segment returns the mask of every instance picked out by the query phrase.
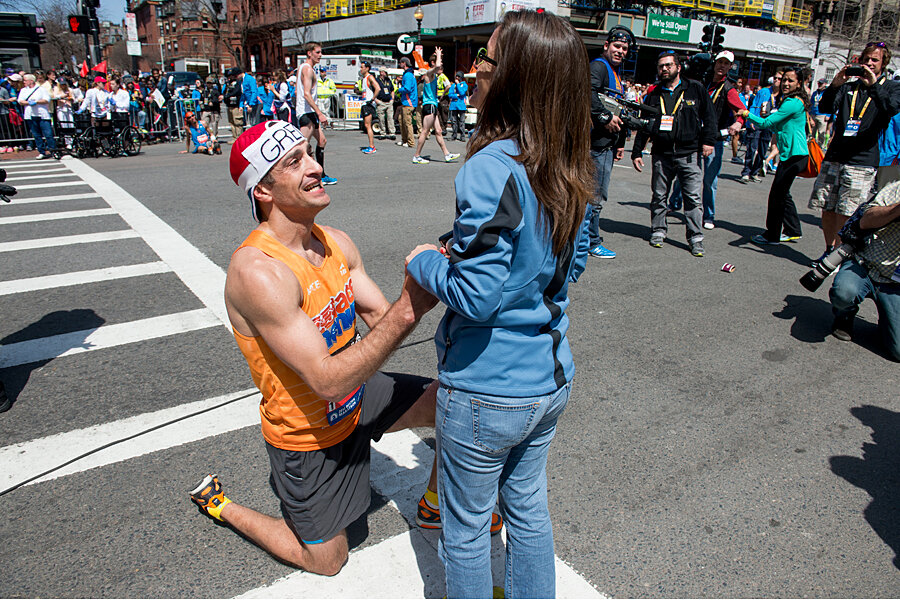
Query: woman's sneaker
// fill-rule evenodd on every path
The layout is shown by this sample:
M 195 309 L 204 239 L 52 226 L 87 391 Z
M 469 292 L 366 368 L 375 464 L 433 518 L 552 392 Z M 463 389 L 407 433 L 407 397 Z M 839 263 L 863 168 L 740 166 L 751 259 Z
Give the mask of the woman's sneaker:
M 417 164 L 427 164 L 431 161 L 420 156 L 414 156 L 412 160 L 412 163 Z
M 423 495 L 418 504 L 416 518 L 416 523 L 419 527 L 427 529 L 440 529 L 442 526 L 439 507 L 435 507 L 430 504 Z M 502 530 L 503 524 L 502 517 L 496 513 L 492 513 L 492 519 L 490 529 L 491 535 L 496 535 Z
M 375 148 L 373 147 L 365 147 L 360 150 L 365 154 L 373 154 L 377 152 Z
M 456 153 L 449 153 L 445 155 L 445 162 L 451 162 L 457 160 L 460 156 L 460 154 Z

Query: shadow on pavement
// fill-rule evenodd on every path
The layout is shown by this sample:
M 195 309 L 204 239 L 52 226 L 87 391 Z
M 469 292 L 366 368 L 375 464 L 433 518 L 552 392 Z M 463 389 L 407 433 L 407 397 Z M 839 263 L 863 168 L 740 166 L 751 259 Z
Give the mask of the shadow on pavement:
M 83 346 L 87 336 L 104 324 L 105 320 L 92 309 L 59 310 L 46 314 L 39 320 L 1 339 L 0 346 L 9 345 L 56 335 L 78 333 L 84 335 L 67 339 L 67 347 L 58 348 L 59 355 L 70 349 Z M 52 358 L 9 367 L 0 371 L 0 382 L 4 386 L 11 408 L 31 377 L 31 373 L 52 361 Z
M 894 551 L 893 565 L 900 570 L 900 474 L 900 414 L 877 406 L 865 405 L 852 408 L 851 413 L 862 423 L 872 429 L 872 443 L 862 444 L 863 457 L 845 456 L 832 456 L 829 461 L 832 472 L 855 486 L 865 490 L 873 499 L 863 512 L 866 520 L 883 541 Z

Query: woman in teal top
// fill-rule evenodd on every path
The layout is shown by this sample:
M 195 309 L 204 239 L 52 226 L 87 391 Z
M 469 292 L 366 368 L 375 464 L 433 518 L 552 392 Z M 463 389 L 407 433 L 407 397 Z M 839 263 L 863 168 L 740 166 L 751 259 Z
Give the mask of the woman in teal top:
M 790 188 L 798 174 L 805 169 L 808 159 L 807 131 L 807 108 L 809 101 L 803 82 L 802 73 L 798 68 L 791 67 L 784 71 L 781 84 L 782 100 L 777 110 L 764 119 L 745 110 L 741 112 L 742 116 L 760 127 L 773 130 L 776 134 L 776 141 L 781 160 L 769 193 L 765 233 L 751 237 L 752 242 L 762 245 L 775 244 L 782 242 L 794 242 L 800 239 L 802 233 L 798 213 L 790 192 Z

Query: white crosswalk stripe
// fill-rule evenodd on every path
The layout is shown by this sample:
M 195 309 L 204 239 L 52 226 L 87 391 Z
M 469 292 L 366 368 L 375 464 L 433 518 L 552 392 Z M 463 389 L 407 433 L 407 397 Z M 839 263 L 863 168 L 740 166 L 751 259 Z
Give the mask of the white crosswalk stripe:
M 128 225 L 126 229 L 0 242 L 0 253 L 10 253 L 9 260 L 27 260 L 27 250 L 45 249 L 64 257 L 75 244 L 97 253 L 110 241 L 140 239 L 158 258 L 136 264 L 116 265 L 0 281 L 0 297 L 13 300 L 19 294 L 109 282 L 117 286 L 138 279 L 172 272 L 204 307 L 143 318 L 137 313 L 133 319 L 87 328 L 0 344 L 0 370 L 65 359 L 73 355 L 102 356 L 103 351 L 178 335 L 191 336 L 224 326 L 231 333 L 223 296 L 225 272 L 125 190 L 80 160 L 66 159 L 60 162 L 22 160 L 0 163 L 20 180 L 72 176 L 72 181 L 16 186 L 21 190 L 45 190 L 61 188 L 59 193 L 13 200 L 15 204 L 33 204 L 35 210 L 65 201 L 95 199 L 109 206 L 104 207 L 1 217 L 0 227 L 39 222 L 48 224 L 83 223 L 85 217 L 117 215 Z M 409 523 L 409 529 L 352 554 L 339 576 L 328 578 L 297 572 L 247 592 L 241 597 L 406 598 L 440 597 L 445 594 L 443 569 L 436 551 L 438 532 L 419 530 L 414 523 L 416 504 L 427 480 L 434 453 L 421 438 L 410 430 L 387 435 L 372 447 L 371 485 Z M 208 398 L 187 398 L 175 406 L 39 437 L 0 448 L 0 492 L 51 471 L 30 484 L 44 482 L 94 469 L 105 469 L 126 461 L 250 427 L 258 429 L 260 394 L 253 388 Z M 558 596 L 566 598 L 603 598 L 585 579 L 557 557 L 556 563 Z M 492 542 L 492 566 L 498 583 L 503 580 L 503 536 L 496 536 Z M 84 453 L 134 435 L 131 439 L 80 458 Z M 55 467 L 77 458 L 63 469 Z

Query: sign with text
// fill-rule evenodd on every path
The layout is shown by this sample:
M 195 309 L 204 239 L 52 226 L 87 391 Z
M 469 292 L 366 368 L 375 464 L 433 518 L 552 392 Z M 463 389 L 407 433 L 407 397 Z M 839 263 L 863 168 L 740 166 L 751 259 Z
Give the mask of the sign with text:
M 345 106 L 345 119 L 358 121 L 361 120 L 361 109 L 365 101 L 364 97 L 348 94 L 344 94 Z
M 495 3 L 496 10 L 495 17 L 495 21 L 499 21 L 507 11 L 532 10 L 536 9 L 539 3 L 535 0 L 496 0 Z
M 688 42 L 690 34 L 691 20 L 684 18 L 672 16 L 660 15 L 649 13 L 647 16 L 646 37 L 656 39 L 680 42 Z
M 141 42 L 136 40 L 126 40 L 127 54 L 133 56 L 142 56 Z
M 465 10 L 464 25 L 473 25 L 488 22 L 489 15 L 492 11 L 494 0 L 466 0 L 465 5 Z
M 131 41 L 138 41 L 138 35 L 136 23 L 136 15 L 133 13 L 125 13 L 126 32 L 127 30 L 126 40 Z

